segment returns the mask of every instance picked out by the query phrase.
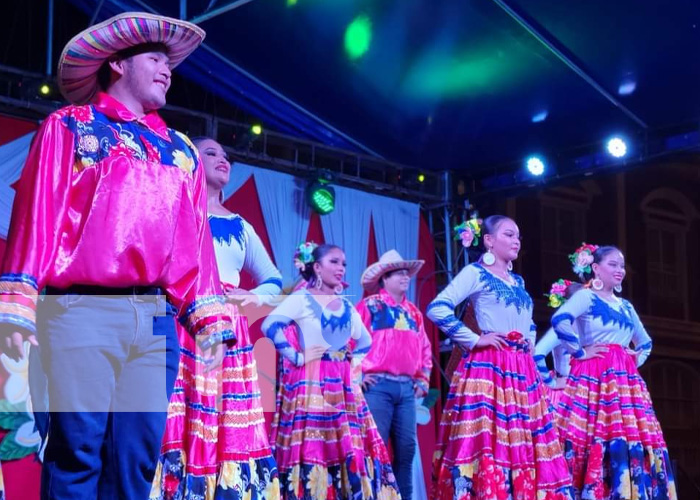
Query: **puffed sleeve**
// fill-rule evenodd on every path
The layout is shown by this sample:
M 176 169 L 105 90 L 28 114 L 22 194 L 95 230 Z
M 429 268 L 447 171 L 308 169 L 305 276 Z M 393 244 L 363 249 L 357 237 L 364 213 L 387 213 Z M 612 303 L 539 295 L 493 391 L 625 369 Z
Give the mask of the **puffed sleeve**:
M 471 350 L 478 340 L 480 336 L 468 327 L 454 315 L 455 307 L 479 290 L 479 282 L 477 272 L 474 266 L 470 265 L 464 268 L 433 301 L 429 304 L 426 314 L 450 339 Z
M 627 301 L 625 301 L 625 305 L 628 309 L 630 311 L 634 326 L 635 329 L 633 334 L 632 341 L 634 348 L 637 353 L 637 367 L 641 366 L 646 361 L 650 354 L 652 349 L 652 340 L 642 323 L 634 307 Z
M 304 363 L 304 357 L 303 353 L 299 352 L 290 344 L 286 335 L 287 327 L 296 321 L 300 318 L 304 307 L 304 303 L 302 297 L 299 293 L 293 293 L 281 302 L 268 316 L 263 322 L 261 329 L 263 333 L 267 338 L 271 339 L 277 350 L 295 366 L 302 366 Z
M 45 120 L 33 141 L 17 187 L 5 253 L 0 276 L 0 324 L 5 329 L 15 330 L 27 335 L 36 333 L 36 309 L 38 293 L 51 279 L 62 233 L 61 226 L 66 216 L 72 181 L 75 136 L 58 113 L 54 113 Z
M 264 246 L 260 238 L 249 223 L 244 222 L 247 238 L 245 256 L 243 265 L 243 269 L 247 272 L 251 274 L 257 286 L 251 292 L 256 294 L 259 298 L 261 304 L 268 304 L 272 298 L 280 294 L 282 290 L 282 279 L 281 274 L 273 263 Z
M 433 364 L 432 357 L 432 345 L 425 329 L 424 319 L 422 313 L 416 308 L 415 315 L 417 324 L 421 339 L 421 350 L 420 354 L 421 362 L 419 370 L 415 373 L 414 382 L 427 392 L 429 388 L 430 373 L 431 373 Z
M 351 317 L 351 338 L 356 342 L 353 350 L 353 354 L 366 355 L 369 351 L 372 344 L 372 339 L 358 311 L 347 301 L 346 303 L 348 307 L 352 308 Z
M 546 356 L 559 344 L 559 340 L 551 327 L 537 343 L 535 347 L 535 351 L 533 357 L 543 382 L 549 386 L 553 386 L 554 382 L 549 372 L 549 369 L 546 364 Z
M 592 301 L 592 293 L 588 290 L 582 290 L 577 292 L 562 305 L 552 317 L 551 322 L 553 328 L 558 338 L 567 351 L 576 359 L 583 357 L 585 353 L 582 348 L 579 336 L 574 326 L 575 320 L 589 311 Z

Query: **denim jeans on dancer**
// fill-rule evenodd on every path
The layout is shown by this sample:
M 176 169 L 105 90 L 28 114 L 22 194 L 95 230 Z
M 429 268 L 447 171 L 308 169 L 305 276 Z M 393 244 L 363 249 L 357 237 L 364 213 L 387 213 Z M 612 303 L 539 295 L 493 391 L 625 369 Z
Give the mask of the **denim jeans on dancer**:
M 416 401 L 414 392 L 413 381 L 408 377 L 397 379 L 389 378 L 380 376 L 377 382 L 363 393 L 381 436 L 387 446 L 391 440 L 393 455 L 392 467 L 397 480 L 402 499 L 411 500 L 412 496 L 412 465 L 416 449 Z
M 37 326 L 42 366 L 48 377 L 49 406 L 48 441 L 43 462 L 41 499 L 148 499 L 165 427 L 168 401 L 174 385 L 179 363 L 179 347 L 175 327 L 174 311 L 163 295 L 133 294 L 129 296 L 58 294 L 54 291 L 39 302 Z

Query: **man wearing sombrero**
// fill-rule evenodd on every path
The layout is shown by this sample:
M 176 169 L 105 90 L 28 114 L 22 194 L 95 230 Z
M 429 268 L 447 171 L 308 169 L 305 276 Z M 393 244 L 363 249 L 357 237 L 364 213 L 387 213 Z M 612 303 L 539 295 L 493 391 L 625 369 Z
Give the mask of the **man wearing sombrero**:
M 411 500 L 412 496 L 412 465 L 416 448 L 416 398 L 427 395 L 432 364 L 431 345 L 424 328 L 423 313 L 405 297 L 410 281 L 425 263 L 421 260 L 404 260 L 396 250 L 390 250 L 381 256 L 378 262 L 368 267 L 362 274 L 361 281 L 365 290 L 371 294 L 358 304 L 357 309 L 372 337 L 372 346 L 362 364 L 364 394 L 381 436 L 387 445 L 391 438 L 394 454 L 393 465 L 402 498 Z
M 73 104 L 49 115 L 36 135 L 18 185 L 0 283 L 0 347 L 10 358 L 23 358 L 25 342 L 42 347 L 43 364 L 49 379 L 50 425 L 42 478 L 42 499 L 148 498 L 165 425 L 167 402 L 177 373 L 178 351 L 173 314 L 178 310 L 181 323 L 206 346 L 211 339 L 236 340 L 224 307 L 208 225 L 204 176 L 194 147 L 185 136 L 167 127 L 156 111 L 165 104 L 172 70 L 200 45 L 206 33 L 191 23 L 142 13 L 124 13 L 81 32 L 66 45 L 58 64 L 58 83 L 64 97 Z M 47 296 L 37 301 L 42 289 Z

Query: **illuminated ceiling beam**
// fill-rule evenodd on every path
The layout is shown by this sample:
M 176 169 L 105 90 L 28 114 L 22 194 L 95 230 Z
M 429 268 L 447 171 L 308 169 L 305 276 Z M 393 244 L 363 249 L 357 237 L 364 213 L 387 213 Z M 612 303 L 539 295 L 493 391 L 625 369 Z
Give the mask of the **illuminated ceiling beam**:
M 526 17 L 528 17 L 524 12 L 520 12 L 510 5 L 507 0 L 492 0 L 497 5 L 537 40 L 542 44 L 567 66 L 579 76 L 589 85 L 632 120 L 644 129 L 650 128 L 644 121 L 620 101 L 590 74 L 567 53 L 566 47 L 545 29 L 533 20 Z
M 205 21 L 209 20 L 222 14 L 242 6 L 254 0 L 235 0 L 228 4 L 215 9 L 204 13 L 189 20 L 190 23 L 199 24 Z

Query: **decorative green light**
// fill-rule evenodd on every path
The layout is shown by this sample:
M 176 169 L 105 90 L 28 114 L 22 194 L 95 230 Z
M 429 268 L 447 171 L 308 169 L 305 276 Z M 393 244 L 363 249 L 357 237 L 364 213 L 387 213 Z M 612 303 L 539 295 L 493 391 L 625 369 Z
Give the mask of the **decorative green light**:
M 262 131 L 262 126 L 258 124 L 254 124 L 251 128 L 251 132 L 255 135 L 261 135 Z
M 418 182 L 423 183 L 425 180 L 425 175 L 423 174 L 419 174 L 418 177 Z
M 335 190 L 330 186 L 322 183 L 318 181 L 314 181 L 307 186 L 307 200 L 312 209 L 321 215 L 325 215 L 332 212 L 335 208 Z
M 287 0 L 286 2 L 286 6 L 288 7 L 292 7 L 297 5 L 298 1 L 299 0 Z
M 369 49 L 371 43 L 372 33 L 371 34 L 372 27 L 370 18 L 363 14 L 355 18 L 348 26 L 345 31 L 344 42 L 345 50 L 349 58 L 355 60 L 363 56 Z
M 51 88 L 48 84 L 44 83 L 39 88 L 39 93 L 43 96 L 48 96 L 51 92 Z

